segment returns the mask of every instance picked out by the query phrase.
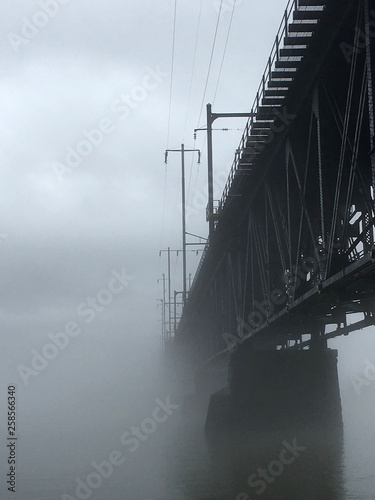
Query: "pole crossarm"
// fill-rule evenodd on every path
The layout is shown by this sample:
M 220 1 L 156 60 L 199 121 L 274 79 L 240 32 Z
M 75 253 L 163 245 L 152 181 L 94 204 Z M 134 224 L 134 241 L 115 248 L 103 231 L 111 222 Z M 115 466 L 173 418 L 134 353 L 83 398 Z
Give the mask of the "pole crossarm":
M 179 250 L 173 249 L 168 249 L 164 250 L 160 250 L 159 252 L 159 256 L 161 256 L 162 253 L 167 252 L 177 252 L 177 254 L 183 250 L 181 249 L 177 249 Z
M 181 153 L 190 152 L 197 152 L 198 154 L 198 163 L 200 163 L 201 153 L 201 151 L 200 150 L 196 148 L 186 149 L 184 145 L 181 145 L 181 148 L 167 149 L 165 151 L 165 164 L 167 164 L 168 154 L 170 152 L 177 152 Z
M 211 113 L 211 123 L 217 119 L 220 118 L 234 118 L 238 117 L 243 118 L 241 117 L 247 118 L 252 117 L 256 117 L 256 113 L 249 112 L 247 113 Z
M 250 112 L 246 113 L 211 113 L 211 123 L 213 123 L 216 119 L 221 118 L 234 118 L 238 117 L 249 118 L 253 117 L 254 118 L 256 117 L 256 113 Z M 199 131 L 207 131 L 207 125 L 194 129 L 194 133 L 195 133 Z M 219 130 L 226 131 L 231 130 L 233 129 L 223 128 L 217 128 L 211 130 Z M 234 129 L 237 130 L 243 130 L 241 129 Z
M 171 253 L 174 252 L 178 255 L 179 253 L 183 251 L 182 249 L 178 250 L 173 250 L 171 249 L 170 251 Z M 159 252 L 159 256 L 161 256 L 161 253 L 168 252 L 168 250 L 160 250 Z M 196 252 L 196 250 L 187 250 L 188 253 L 188 251 L 192 252 Z
M 187 152 L 200 152 L 200 150 L 198 149 L 188 149 L 184 148 L 184 151 Z M 181 152 L 181 149 L 167 149 L 166 152 Z

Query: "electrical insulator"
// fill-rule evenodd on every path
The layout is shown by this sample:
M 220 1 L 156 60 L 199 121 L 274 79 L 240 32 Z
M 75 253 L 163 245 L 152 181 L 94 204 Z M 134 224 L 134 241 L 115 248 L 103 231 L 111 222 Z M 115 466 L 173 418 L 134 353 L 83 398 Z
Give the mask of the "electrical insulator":
M 198 151 L 198 164 L 202 163 L 201 162 L 201 153 L 202 152 Z
M 168 152 L 167 150 L 165 153 L 165 164 L 167 164 Z

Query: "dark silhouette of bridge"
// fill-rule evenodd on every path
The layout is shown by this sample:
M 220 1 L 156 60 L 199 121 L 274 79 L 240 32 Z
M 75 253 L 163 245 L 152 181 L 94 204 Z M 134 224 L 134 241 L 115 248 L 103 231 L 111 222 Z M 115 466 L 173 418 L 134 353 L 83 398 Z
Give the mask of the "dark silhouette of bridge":
M 195 392 L 185 398 L 185 410 L 207 415 L 205 428 L 212 458 L 228 455 L 228 463 L 232 468 L 243 456 L 236 452 L 242 444 L 246 449 L 246 469 L 261 472 L 264 464 L 273 463 L 281 442 L 303 443 L 305 451 L 300 463 L 306 466 L 307 473 L 295 471 L 283 484 L 270 478 L 267 493 L 274 498 L 343 498 L 341 486 L 343 424 L 337 367 L 337 351 L 328 348 L 327 340 L 375 324 L 375 168 L 373 84 L 375 48 L 375 2 L 371 0 L 290 0 L 288 4 L 221 198 L 216 204 L 209 196 L 208 214 L 210 234 L 174 336 L 164 344 L 179 371 L 187 359 L 188 373 L 194 373 Z M 242 491 L 255 486 L 236 466 L 231 481 L 238 476 Z M 233 498 L 249 499 L 249 495 L 241 493 Z
M 375 262 L 374 192 L 375 171 L 373 80 L 374 67 L 375 7 L 370 0 L 290 0 L 272 50 L 221 199 L 209 217 L 214 228 L 205 248 L 173 341 L 190 349 L 199 364 L 247 343 L 260 350 L 308 349 L 326 348 L 326 339 L 354 331 L 374 324 Z

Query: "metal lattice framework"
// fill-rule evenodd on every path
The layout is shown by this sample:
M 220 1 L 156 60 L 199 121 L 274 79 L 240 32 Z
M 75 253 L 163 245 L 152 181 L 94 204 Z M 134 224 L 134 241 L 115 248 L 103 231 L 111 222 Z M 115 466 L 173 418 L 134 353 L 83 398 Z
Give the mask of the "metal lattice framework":
M 246 128 L 239 147 L 219 206 L 215 231 L 202 257 L 177 333 L 178 340 L 199 342 L 206 357 L 225 350 L 233 339 L 241 342 L 251 337 L 271 348 L 302 347 L 320 339 L 349 332 L 373 323 L 375 283 L 374 220 L 374 195 L 375 169 L 373 96 L 372 92 L 375 13 L 366 0 L 294 0 L 289 2 Z M 347 323 L 348 313 L 360 313 L 353 325 Z

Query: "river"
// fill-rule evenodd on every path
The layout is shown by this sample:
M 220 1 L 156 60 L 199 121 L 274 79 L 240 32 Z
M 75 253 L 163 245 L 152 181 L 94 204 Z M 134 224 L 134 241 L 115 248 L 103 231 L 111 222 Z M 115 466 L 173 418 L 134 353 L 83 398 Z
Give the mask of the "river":
M 0 499 L 15 498 L 22 500 L 86 499 L 115 500 L 246 500 L 250 499 L 319 500 L 375 499 L 375 404 L 375 381 L 365 378 L 366 363 L 374 360 L 372 335 L 368 332 L 331 342 L 331 346 L 339 349 L 339 373 L 344 426 L 343 439 L 320 436 L 308 437 L 308 444 L 302 436 L 284 435 L 276 430 L 273 436 L 253 436 L 251 430 L 218 437 L 208 443 L 203 430 L 204 414 L 184 410 L 182 397 L 175 392 L 176 382 L 159 377 L 160 361 L 151 348 L 147 350 L 144 359 L 134 358 L 128 353 L 124 365 L 109 366 L 106 359 L 96 359 L 94 364 L 87 362 L 81 371 L 61 370 L 58 366 L 26 388 L 17 385 L 18 427 L 16 495 L 7 491 L 5 474 L 7 470 L 5 444 L 2 439 Z M 358 377 L 365 381 L 359 388 Z

